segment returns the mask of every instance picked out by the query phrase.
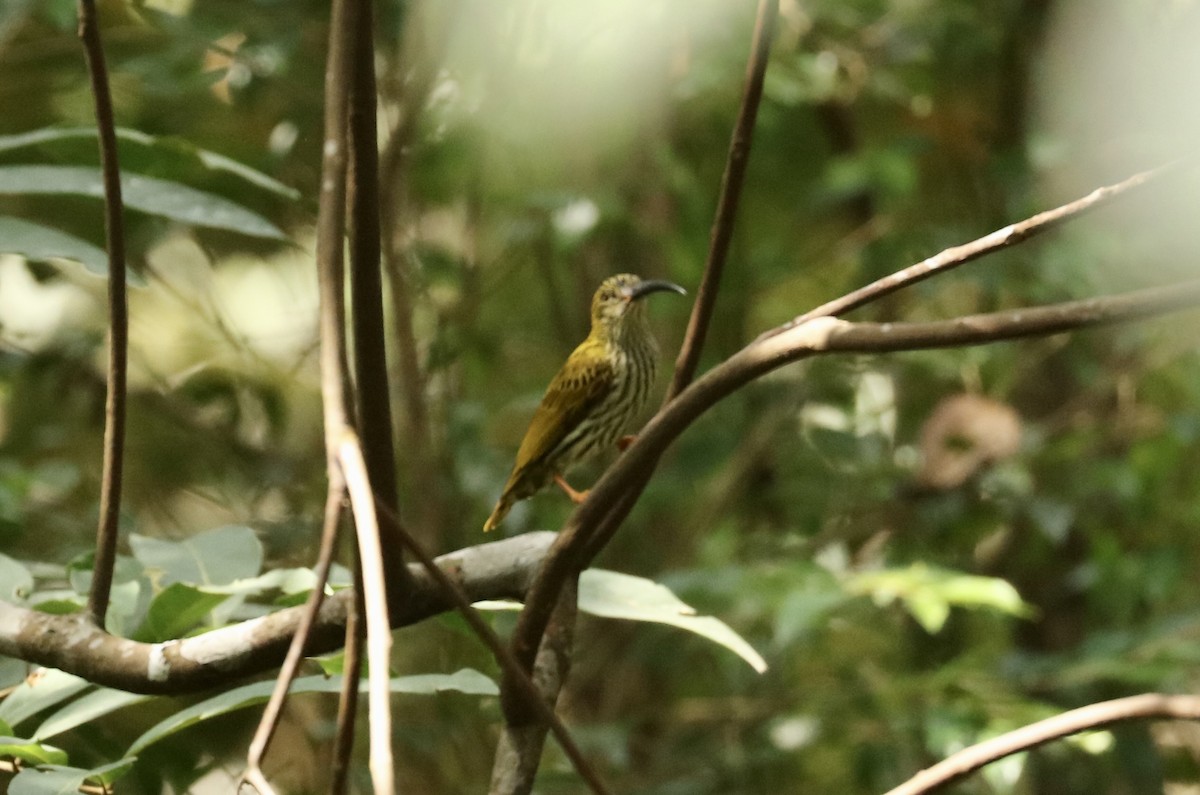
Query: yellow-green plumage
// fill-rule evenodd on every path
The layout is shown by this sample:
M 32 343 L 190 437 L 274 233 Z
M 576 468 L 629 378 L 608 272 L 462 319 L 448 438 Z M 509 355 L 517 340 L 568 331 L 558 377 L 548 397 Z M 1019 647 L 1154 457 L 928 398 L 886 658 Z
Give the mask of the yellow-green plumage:
M 615 444 L 645 404 L 655 377 L 658 350 L 639 300 L 650 293 L 663 290 L 684 293 L 683 289 L 669 282 L 644 280 L 633 274 L 620 274 L 606 279 L 596 291 L 591 308 L 591 330 L 587 338 L 573 351 L 550 385 L 532 419 L 518 451 L 514 467 L 484 530 L 494 530 L 515 502 L 533 495 L 573 465 Z

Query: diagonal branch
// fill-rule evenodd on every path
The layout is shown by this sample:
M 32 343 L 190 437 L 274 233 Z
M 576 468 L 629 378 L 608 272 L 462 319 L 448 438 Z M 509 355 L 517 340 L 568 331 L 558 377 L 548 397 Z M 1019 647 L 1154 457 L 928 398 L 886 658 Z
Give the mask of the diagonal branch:
M 105 226 L 108 260 L 108 297 L 109 323 L 104 445 L 97 540 L 87 613 L 97 625 L 103 627 L 111 592 L 118 539 L 124 455 L 127 391 L 128 321 L 123 208 L 114 116 L 95 0 L 78 0 L 79 35 L 84 47 L 94 101 L 105 195 Z
M 1185 720 L 1200 720 L 1200 696 L 1155 694 L 1151 693 L 1096 703 L 1048 718 L 964 749 L 919 773 L 903 784 L 889 791 L 886 795 L 925 795 L 959 780 L 988 764 L 1010 755 L 1039 746 L 1066 736 L 1124 721 L 1162 719 Z
M 1002 228 L 971 242 L 947 249 L 920 262 L 898 271 L 802 314 L 790 322 L 764 333 L 759 339 L 781 333 L 814 317 L 839 316 L 908 286 L 1005 248 L 1016 245 L 1030 238 L 1048 231 L 1080 215 L 1097 208 L 1167 173 L 1169 165 L 1138 173 L 1118 183 L 1096 189 L 1084 197 Z
M 512 647 L 525 670 L 531 665 L 554 604 L 554 595 L 573 574 L 583 568 L 603 540 L 599 532 L 614 533 L 617 525 L 609 517 L 613 505 L 630 506 L 668 445 L 707 409 L 745 384 L 786 364 L 815 355 L 833 353 L 876 353 L 974 345 L 1129 321 L 1195 306 L 1200 302 L 1200 280 L 1116 295 L 926 323 L 851 323 L 824 316 L 762 336 L 701 377 L 662 410 L 641 430 L 636 440 L 590 490 L 588 498 L 570 515 L 533 583 L 514 632 Z
M 742 100 L 730 143 L 716 211 L 710 235 L 710 247 L 685 337 L 676 361 L 674 375 L 666 396 L 667 403 L 690 383 L 695 373 L 713 312 L 722 274 L 728 253 L 750 153 L 753 131 L 762 94 L 764 78 L 780 0 L 759 0 L 750 58 L 747 63 Z

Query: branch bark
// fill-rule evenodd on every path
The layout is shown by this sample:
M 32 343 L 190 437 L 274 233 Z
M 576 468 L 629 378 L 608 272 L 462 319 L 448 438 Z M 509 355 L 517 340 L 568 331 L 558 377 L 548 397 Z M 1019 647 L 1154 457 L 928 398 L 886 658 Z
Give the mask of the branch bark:
M 1089 705 L 1037 722 L 969 747 L 922 771 L 884 795 L 925 795 L 957 781 L 988 764 L 1010 755 L 1039 746 L 1063 737 L 1119 722 L 1152 719 L 1200 720 L 1200 697 L 1189 695 L 1144 694 Z
M 765 74 L 780 0 L 759 0 L 750 58 L 747 63 L 742 99 L 730 143 L 716 211 L 710 235 L 710 244 L 702 279 L 700 283 L 685 337 L 677 358 L 673 378 L 666 397 L 668 402 L 686 387 L 694 377 L 715 305 L 721 278 L 728 253 L 750 153 L 753 131 L 762 94 Z
M 142 643 L 113 636 L 94 626 L 82 614 L 54 615 L 0 602 L 0 654 L 59 669 L 100 685 L 141 693 L 175 695 L 228 685 L 232 681 L 280 666 L 305 609 L 301 605 L 197 636 L 155 644 Z M 496 599 L 523 599 L 533 574 L 554 539 L 553 532 L 535 532 L 505 540 L 470 547 L 438 557 L 435 564 L 473 601 Z M 408 600 L 390 615 L 393 627 L 409 626 L 455 607 L 441 585 L 420 564 L 408 564 L 414 587 Z M 354 591 L 348 588 L 325 600 L 318 614 L 304 654 L 313 655 L 334 651 L 341 646 Z
M 78 0 L 79 36 L 83 43 L 94 101 L 104 187 L 105 229 L 108 260 L 108 294 L 109 328 L 104 444 L 97 538 L 88 610 L 96 625 L 103 628 L 111 592 L 118 540 L 123 470 L 127 393 L 128 317 L 126 289 L 126 258 L 123 222 L 123 206 L 113 107 L 95 0 Z

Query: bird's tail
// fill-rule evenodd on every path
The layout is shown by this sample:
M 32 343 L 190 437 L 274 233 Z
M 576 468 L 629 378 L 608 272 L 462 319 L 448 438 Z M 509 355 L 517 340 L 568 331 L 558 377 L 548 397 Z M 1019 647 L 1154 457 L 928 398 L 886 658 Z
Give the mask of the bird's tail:
M 499 499 L 493 511 L 483 526 L 483 532 L 489 532 L 497 527 L 509 511 L 514 501 L 512 496 L 506 492 Z

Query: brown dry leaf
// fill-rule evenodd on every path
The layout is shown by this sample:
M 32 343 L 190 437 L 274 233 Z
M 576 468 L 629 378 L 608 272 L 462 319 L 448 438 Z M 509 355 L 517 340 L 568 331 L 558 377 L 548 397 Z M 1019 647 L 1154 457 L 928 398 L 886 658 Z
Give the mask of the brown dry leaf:
M 942 400 L 927 419 L 921 431 L 920 442 L 922 465 L 917 477 L 919 483 L 925 487 L 941 490 L 954 488 L 964 483 L 985 465 L 1014 455 L 1019 449 L 1021 430 L 1020 418 L 1011 406 L 982 396 L 964 393 L 948 397 Z

